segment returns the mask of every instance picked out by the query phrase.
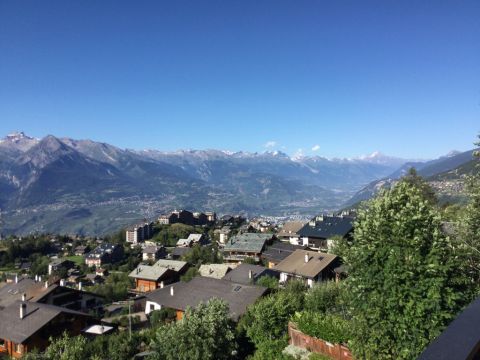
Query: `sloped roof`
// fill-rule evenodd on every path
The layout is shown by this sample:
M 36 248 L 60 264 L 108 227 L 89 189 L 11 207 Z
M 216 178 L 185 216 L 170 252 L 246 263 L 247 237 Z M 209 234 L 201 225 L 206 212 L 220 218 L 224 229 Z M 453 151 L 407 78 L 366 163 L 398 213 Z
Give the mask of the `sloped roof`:
M 137 268 L 132 271 L 129 275 L 129 277 L 133 278 L 150 280 L 155 281 L 156 281 L 163 277 L 163 276 L 170 270 L 165 267 L 154 266 L 144 265 L 138 265 Z
M 88 317 L 91 315 L 56 306 L 39 303 L 25 302 L 26 306 L 25 316 L 21 320 L 19 314 L 21 301 L 15 301 L 6 308 L 0 311 L 0 338 L 7 339 L 17 343 L 24 343 L 28 338 L 34 334 L 60 314 L 63 313 L 68 313 Z
M 281 237 L 285 237 L 296 236 L 298 232 L 305 224 L 304 222 L 294 221 L 290 221 L 292 222 L 286 222 L 278 233 L 277 236 Z
M 185 267 L 187 266 L 187 262 L 183 261 L 174 260 L 160 259 L 152 266 L 157 267 L 158 267 L 170 269 L 177 272 L 181 271 Z
M 13 282 L 7 284 L 0 289 L 0 309 L 7 307 L 14 302 L 21 299 L 22 295 L 26 293 L 27 300 L 33 300 L 37 301 L 42 298 L 48 294 L 54 289 L 56 288 L 56 285 L 50 285 L 47 289 L 45 286 L 45 282 L 36 282 L 35 280 L 28 278 L 19 278 L 18 283 Z
M 329 239 L 335 236 L 339 236 L 343 237 L 347 235 L 353 228 L 354 217 L 346 216 L 323 216 L 323 220 L 319 220 L 315 221 L 315 225 L 313 226 L 308 223 L 303 226 L 298 232 L 299 236 L 304 237 L 311 237 L 325 239 Z
M 179 239 L 176 244 L 176 246 L 181 246 L 185 247 L 190 246 L 193 240 L 189 239 Z
M 202 264 L 199 269 L 199 273 L 201 276 L 214 278 L 219 279 L 223 278 L 231 269 L 231 267 L 227 264 Z
M 304 277 L 313 278 L 316 276 L 332 263 L 337 257 L 337 255 L 313 251 L 301 250 L 297 250 L 290 255 L 274 267 L 275 270 L 282 272 L 299 275 Z M 308 255 L 308 262 L 305 262 L 305 256 Z
M 151 301 L 166 307 L 184 311 L 189 307 L 196 307 L 202 302 L 206 302 L 211 299 L 216 298 L 224 300 L 229 306 L 229 312 L 232 319 L 236 320 L 246 312 L 247 306 L 251 305 L 266 292 L 266 288 L 260 286 L 240 284 L 221 279 L 217 279 L 200 276 L 198 276 L 187 282 L 178 282 L 152 292 L 146 295 L 147 300 Z M 172 286 L 174 290 L 174 296 L 170 293 Z
M 234 269 L 226 274 L 223 279 L 237 283 L 246 284 L 251 284 L 259 278 L 263 276 L 270 276 L 278 278 L 280 273 L 275 270 L 266 268 L 262 266 L 242 263 L 240 264 Z M 250 270 L 252 273 L 252 280 L 250 277 Z
M 190 240 L 194 242 L 198 242 L 202 239 L 203 235 L 204 234 L 191 234 L 188 236 L 188 240 Z
M 277 241 L 267 248 L 262 254 L 263 257 L 270 261 L 279 262 L 283 260 L 295 251 L 299 249 L 305 249 L 305 247 L 300 245 L 291 245 L 293 244 Z
M 272 239 L 273 235 L 272 234 L 252 233 L 244 233 L 234 236 L 226 243 L 224 247 L 224 251 L 233 251 L 248 252 L 261 253 L 265 244 L 268 240 Z

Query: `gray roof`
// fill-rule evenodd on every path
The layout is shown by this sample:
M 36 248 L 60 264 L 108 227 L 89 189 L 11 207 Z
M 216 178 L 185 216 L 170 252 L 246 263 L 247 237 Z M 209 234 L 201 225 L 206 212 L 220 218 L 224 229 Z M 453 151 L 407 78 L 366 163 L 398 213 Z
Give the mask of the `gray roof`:
M 204 264 L 200 266 L 199 270 L 199 274 L 202 276 L 214 278 L 219 279 L 223 278 L 231 269 L 231 266 L 227 264 Z
M 279 237 L 283 237 L 298 236 L 298 231 L 306 224 L 303 222 L 296 221 L 292 221 L 290 222 L 286 222 L 278 233 L 277 236 Z
M 193 249 L 189 247 L 177 247 L 175 248 L 174 248 L 171 254 L 174 256 L 181 257 L 185 255 Z
M 61 313 L 68 313 L 84 316 L 88 316 L 90 315 L 56 306 L 39 303 L 25 302 L 26 306 L 26 316 L 21 320 L 19 314 L 21 301 L 15 301 L 6 308 L 0 311 L 0 338 L 10 340 L 16 343 L 23 343 L 30 337 L 51 321 Z
M 273 235 L 272 234 L 250 233 L 244 233 L 232 237 L 224 246 L 224 251 L 235 251 L 244 252 L 261 253 L 263 249 L 265 244 L 268 240 L 272 239 Z
M 193 241 L 194 240 L 188 239 L 186 239 L 182 238 L 177 241 L 176 246 L 179 246 L 186 247 L 190 246 Z
M 155 281 L 156 281 L 163 277 L 163 276 L 170 270 L 165 267 L 156 266 L 142 265 L 138 265 L 137 268 L 132 271 L 129 275 L 129 277 L 133 278 L 150 280 Z
M 301 250 L 297 250 L 290 255 L 274 267 L 274 269 L 283 272 L 302 276 L 310 278 L 314 278 L 315 277 L 332 263 L 337 257 L 337 255 L 313 251 Z M 305 262 L 305 256 L 308 255 L 308 262 Z
M 36 282 L 32 279 L 28 278 L 19 278 L 18 283 L 13 282 L 6 285 L 0 288 L 0 310 L 8 306 L 16 301 L 21 299 L 22 296 L 25 292 L 27 300 L 38 300 L 42 298 L 51 292 L 57 285 L 52 285 L 47 288 L 45 286 L 45 282 Z
M 226 274 L 223 279 L 237 283 L 246 284 L 251 284 L 259 278 L 263 276 L 270 276 L 278 278 L 279 274 L 276 270 L 268 269 L 262 266 L 242 263 L 237 266 L 237 267 Z M 252 275 L 253 279 L 250 279 L 249 271 L 252 271 Z
M 223 299 L 229 306 L 230 317 L 235 320 L 245 313 L 248 306 L 252 304 L 266 292 L 266 288 L 252 285 L 246 285 L 232 282 L 225 280 L 198 276 L 187 282 L 179 282 L 154 291 L 146 295 L 147 300 L 154 302 L 165 307 L 184 311 L 189 307 L 196 307 L 202 302 L 204 303 L 213 298 Z M 174 294 L 172 297 L 170 290 L 173 286 Z
M 329 239 L 335 236 L 339 236 L 343 237 L 350 233 L 353 229 L 354 218 L 349 216 L 321 216 L 317 221 L 316 219 L 315 224 L 313 227 L 309 222 L 302 228 L 298 232 L 299 236 L 304 237 L 310 237 L 324 239 Z
M 194 242 L 198 242 L 203 238 L 203 234 L 190 234 L 188 237 L 188 239 Z
M 182 270 L 187 266 L 187 262 L 183 261 L 174 260 L 160 259 L 152 266 L 157 267 L 159 267 L 169 269 L 178 272 Z
M 262 254 L 264 258 L 271 261 L 278 262 L 282 261 L 296 250 L 301 249 L 305 249 L 305 247 L 303 246 L 277 241 L 267 248 Z

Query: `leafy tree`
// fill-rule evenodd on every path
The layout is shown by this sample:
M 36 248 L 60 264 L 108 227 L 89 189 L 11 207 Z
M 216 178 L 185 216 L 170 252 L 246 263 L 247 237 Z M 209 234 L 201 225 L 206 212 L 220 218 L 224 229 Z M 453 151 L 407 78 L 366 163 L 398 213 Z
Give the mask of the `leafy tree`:
M 279 288 L 278 287 L 279 282 L 277 278 L 270 276 L 266 275 L 261 277 L 256 281 L 256 284 L 267 288 L 271 290 L 275 290 Z
M 346 317 L 346 310 L 347 306 L 346 301 L 345 287 L 342 282 L 338 283 L 331 281 L 327 282 L 324 282 L 317 284 L 307 291 L 305 298 L 305 310 L 322 313 L 332 313 L 341 314 Z
M 228 310 L 228 305 L 223 301 L 216 299 L 212 299 L 205 304 L 201 304 L 195 309 L 189 308 L 186 312 L 184 318 L 178 322 L 160 327 L 157 331 L 154 339 L 151 344 L 152 350 L 156 353 L 150 358 L 154 359 L 177 360 L 203 360 L 226 359 L 231 358 L 232 354 L 236 347 L 234 334 Z
M 459 222 L 458 227 L 458 233 L 456 237 L 456 246 L 460 251 L 464 266 L 468 274 L 470 284 L 472 284 L 474 288 L 469 298 L 472 299 L 480 292 L 480 151 L 475 151 L 474 156 L 477 161 L 474 169 L 474 173 L 467 178 L 467 192 L 469 197 L 469 201 Z M 479 140 L 475 145 L 480 146 L 480 135 L 478 135 Z
M 189 281 L 199 274 L 198 269 L 194 267 L 192 267 L 187 270 L 184 275 L 181 276 L 181 281 L 183 281 L 188 282 Z
M 84 348 L 87 342 L 85 338 L 82 336 L 69 337 L 65 332 L 62 337 L 56 340 L 52 341 L 46 350 L 43 358 L 50 360 L 80 360 L 84 359 Z
M 183 257 L 183 260 L 194 266 L 198 266 L 198 267 L 202 264 L 220 263 L 224 262 L 218 248 L 218 246 L 216 243 L 211 245 L 205 246 L 201 246 L 197 244 L 193 246 L 191 250 Z
M 88 286 L 88 290 L 97 294 L 104 296 L 107 302 L 118 301 L 122 300 L 126 298 L 128 294 L 128 290 L 133 287 L 133 280 L 128 277 L 128 274 L 124 273 L 111 273 L 106 279 L 105 283 L 96 285 L 89 287 Z
M 403 181 L 414 186 L 421 191 L 423 196 L 425 200 L 429 201 L 433 205 L 439 203 L 434 190 L 424 179 L 424 178 L 418 175 L 416 169 L 412 167 L 409 170 L 408 174 L 402 178 Z
M 402 180 L 392 189 L 385 192 L 368 204 L 367 208 L 360 210 L 356 221 L 353 242 L 344 257 L 349 266 L 349 277 L 346 282 L 355 328 L 351 345 L 357 359 L 415 359 L 428 343 L 438 335 L 459 309 L 460 294 L 453 287 L 454 271 L 458 268 L 453 260 L 451 241 L 443 234 L 438 213 L 421 187 L 409 180 Z

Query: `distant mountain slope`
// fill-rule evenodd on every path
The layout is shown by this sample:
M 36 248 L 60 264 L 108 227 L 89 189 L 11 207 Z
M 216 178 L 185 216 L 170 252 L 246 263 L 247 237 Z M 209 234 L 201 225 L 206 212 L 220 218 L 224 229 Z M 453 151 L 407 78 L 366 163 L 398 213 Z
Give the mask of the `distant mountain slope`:
M 242 152 L 233 153 L 216 150 L 185 150 L 173 152 L 124 150 L 105 143 L 48 136 L 42 139 L 34 139 L 22 133 L 14 133 L 0 140 L 0 202 L 2 233 L 25 233 L 35 231 L 73 232 L 89 234 L 99 234 L 114 230 L 144 217 L 152 217 L 159 213 L 176 207 L 239 213 L 277 215 L 296 213 L 313 214 L 325 210 L 334 210 L 360 188 L 373 180 L 387 176 L 406 161 L 385 156 L 379 153 L 356 159 L 328 159 L 320 157 L 308 157 L 292 158 L 281 152 L 252 153 Z
M 416 169 L 418 174 L 426 179 L 441 193 L 443 188 L 448 188 L 452 191 L 459 191 L 460 188 L 458 183 L 454 186 L 440 183 L 446 180 L 460 180 L 461 176 L 472 172 L 474 167 L 473 154 L 474 150 L 470 150 L 465 152 L 456 152 L 440 158 L 422 163 L 418 162 L 410 162 L 406 163 L 400 168 L 387 177 L 379 180 L 375 180 L 359 191 L 350 199 L 344 205 L 344 207 L 352 206 L 373 197 L 382 189 L 391 187 L 398 179 L 407 174 L 408 170 L 413 167 Z

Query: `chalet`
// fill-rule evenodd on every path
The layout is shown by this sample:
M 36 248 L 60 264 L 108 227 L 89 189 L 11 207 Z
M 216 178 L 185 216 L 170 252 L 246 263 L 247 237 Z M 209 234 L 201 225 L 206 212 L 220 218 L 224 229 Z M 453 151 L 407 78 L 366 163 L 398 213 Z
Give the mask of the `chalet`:
M 192 241 L 192 244 L 198 244 L 203 245 L 207 243 L 205 236 L 202 234 L 192 233 L 194 234 L 189 234 L 188 239 Z
M 296 221 L 292 221 L 290 222 L 286 222 L 277 234 L 277 238 L 282 241 L 288 242 L 294 245 L 301 245 L 300 235 L 298 234 L 299 230 L 303 228 L 306 224 L 303 222 Z
M 161 246 L 151 245 L 145 247 L 142 251 L 142 257 L 143 261 L 153 261 L 157 260 L 166 256 L 166 252 L 165 247 Z
M 262 253 L 261 258 L 268 264 L 268 268 L 272 268 L 283 260 L 295 251 L 301 249 L 305 249 L 305 246 L 293 245 L 292 244 L 278 241 L 275 241 Z
M 189 307 L 195 308 L 202 302 L 204 303 L 213 298 L 223 299 L 229 306 L 229 313 L 231 318 L 236 322 L 246 311 L 248 306 L 252 304 L 259 298 L 264 295 L 267 289 L 259 286 L 239 284 L 227 280 L 198 276 L 187 282 L 179 282 L 154 291 L 146 295 L 146 304 L 145 313 L 148 314 L 152 311 L 164 308 L 170 308 L 176 310 L 178 320 L 182 319 L 185 311 Z
M 339 264 L 339 260 L 336 255 L 314 251 L 302 250 L 296 250 L 273 268 L 280 272 L 280 282 L 284 283 L 292 279 L 298 279 L 303 280 L 310 288 L 316 282 L 333 279 L 335 278 L 335 274 L 334 270 Z
M 140 265 L 128 275 L 135 280 L 135 288 L 133 291 L 136 293 L 146 293 L 162 287 L 173 282 L 178 281 L 181 275 L 185 273 L 188 267 L 187 263 L 182 261 L 166 260 L 163 259 L 158 261 L 152 266 L 146 265 Z
M 85 257 L 85 261 L 86 265 L 90 267 L 94 266 L 99 267 L 104 264 L 109 263 L 115 263 L 121 260 L 124 254 L 122 245 L 104 243 L 100 245 L 92 251 Z
M 240 263 L 247 258 L 253 258 L 256 262 L 260 262 L 260 255 L 265 248 L 266 244 L 271 242 L 273 238 L 273 234 L 247 233 L 243 233 L 230 238 L 230 239 L 225 245 L 223 249 L 224 254 L 224 258 L 226 262 Z
M 341 215 L 335 216 L 319 215 L 306 224 L 297 232 L 302 241 L 302 245 L 307 246 L 312 249 L 326 251 L 330 250 L 334 242 L 333 238 L 337 237 L 346 238 L 352 234 L 354 218 L 350 216 Z
M 209 277 L 219 279 L 223 278 L 228 272 L 232 270 L 231 265 L 225 264 L 202 264 L 199 269 L 199 272 L 200 276 Z
M 248 264 L 243 263 L 238 265 L 238 266 L 227 273 L 222 279 L 236 283 L 245 284 L 255 284 L 258 279 L 264 276 L 268 276 L 273 277 L 278 279 L 280 274 L 276 270 L 266 268 L 258 265 Z
M 74 254 L 77 256 L 83 256 L 87 253 L 89 249 L 88 246 L 84 246 L 80 245 L 82 246 L 77 246 L 74 250 Z
M 16 358 L 20 358 L 25 354 L 35 349 L 42 351 L 48 347 L 51 338 L 59 337 L 65 332 L 71 336 L 75 336 L 80 334 L 82 329 L 94 322 L 90 315 L 65 308 L 41 303 L 26 301 L 16 301 L 0 311 L 0 355 L 3 354 Z
M 52 273 L 57 272 L 61 270 L 67 271 L 75 266 L 75 264 L 73 261 L 66 259 L 56 259 L 49 263 L 48 268 L 48 274 L 52 276 Z
M 103 306 L 104 298 L 99 295 L 77 289 L 66 287 L 63 280 L 59 284 L 40 281 L 28 278 L 22 278 L 15 283 L 11 283 L 6 285 L 0 289 L 0 309 L 7 307 L 14 302 L 20 300 L 24 294 L 27 301 L 60 306 L 73 310 L 83 311 L 96 310 L 101 311 Z
M 231 231 L 231 227 L 229 226 L 224 226 L 220 229 L 218 229 L 214 230 L 214 234 L 220 243 L 221 244 L 225 244 L 227 241 L 230 235 Z
M 191 247 L 193 243 L 194 242 L 190 239 L 188 239 L 182 238 L 178 240 L 176 244 L 176 247 Z

